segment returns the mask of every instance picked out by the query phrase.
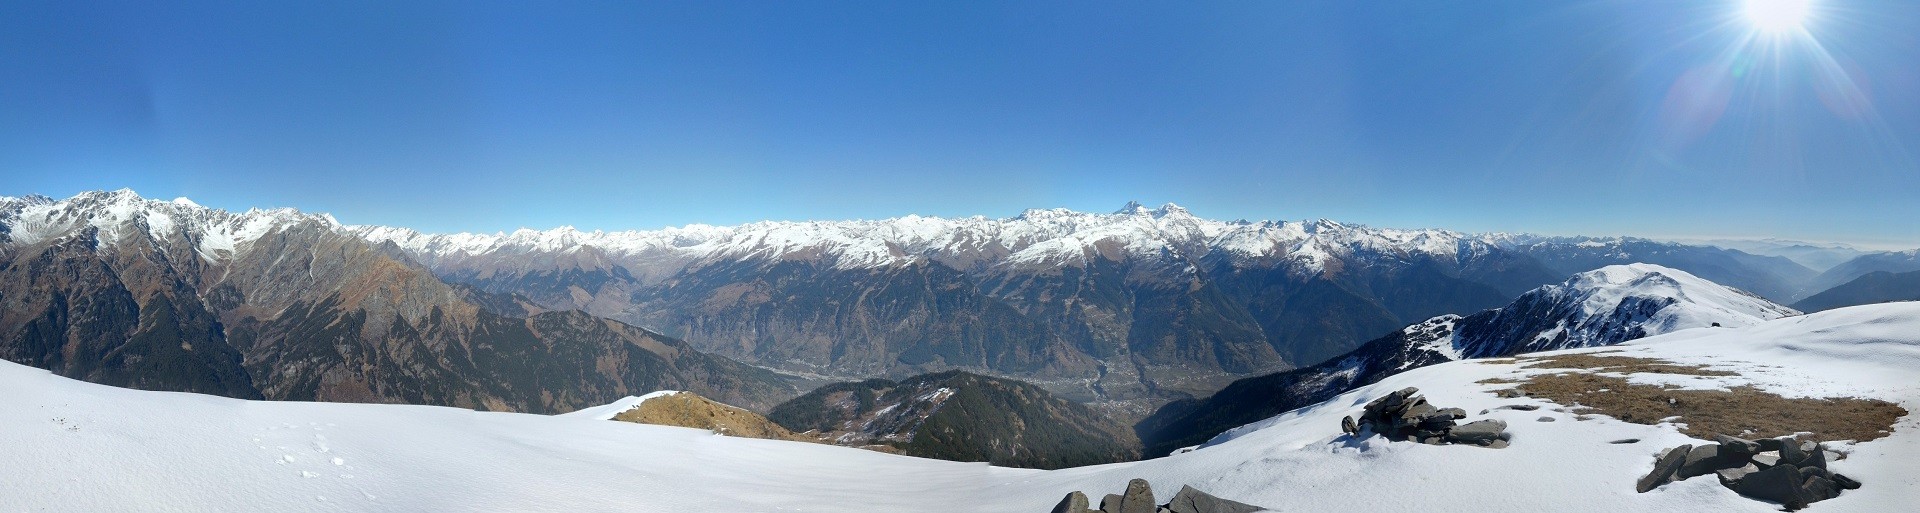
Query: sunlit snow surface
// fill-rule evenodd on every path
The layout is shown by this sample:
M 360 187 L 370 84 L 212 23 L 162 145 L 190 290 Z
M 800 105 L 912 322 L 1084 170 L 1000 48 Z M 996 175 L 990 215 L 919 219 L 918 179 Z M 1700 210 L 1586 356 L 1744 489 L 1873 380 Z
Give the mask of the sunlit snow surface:
M 1647 471 L 1656 450 L 1691 441 L 1670 426 L 1642 426 L 1603 419 L 1584 422 L 1551 410 L 1491 412 L 1509 423 L 1514 445 L 1504 450 L 1347 440 L 1338 431 L 1339 419 L 1385 391 L 1416 385 L 1436 404 L 1478 410 L 1532 399 L 1497 399 L 1481 379 L 1526 372 L 1511 365 L 1466 360 L 1414 370 L 1323 403 L 1238 429 L 1196 450 L 1157 460 L 1040 472 L 920 459 L 824 445 L 717 436 L 701 430 L 610 422 L 581 417 L 472 412 L 440 407 L 243 401 L 188 394 L 135 391 L 82 383 L 18 365 L 0 363 L 0 511 L 706 511 L 1045 512 L 1067 492 L 1118 493 L 1130 477 L 1147 478 L 1164 497 L 1185 483 L 1227 498 L 1294 511 L 1774 511 L 1776 506 L 1736 496 L 1709 478 L 1690 479 L 1646 494 L 1633 493 L 1634 480 Z M 1624 352 L 1741 371 L 1745 376 L 1721 379 L 1791 395 L 1875 397 L 1920 410 L 1920 303 L 1848 308 L 1741 328 L 1700 328 L 1621 345 Z M 1892 437 L 1839 447 L 1851 454 L 1831 467 L 1867 485 L 1811 507 L 1810 511 L 1898 511 L 1920 502 L 1920 439 L 1912 416 L 1900 420 Z M 1641 438 L 1639 444 L 1609 444 L 1622 438 Z M 1543 413 L 1560 421 L 1536 422 Z

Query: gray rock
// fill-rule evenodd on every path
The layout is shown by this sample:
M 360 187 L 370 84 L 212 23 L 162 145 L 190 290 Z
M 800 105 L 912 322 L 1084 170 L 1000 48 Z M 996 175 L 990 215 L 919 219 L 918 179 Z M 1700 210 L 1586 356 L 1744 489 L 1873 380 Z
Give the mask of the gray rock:
M 1549 416 L 1542 416 L 1537 419 L 1538 422 L 1555 422 L 1557 419 L 1553 417 Z
M 1832 480 L 1826 477 L 1814 476 L 1805 479 L 1801 486 L 1801 493 L 1809 503 L 1834 498 L 1839 495 L 1840 489 Z
M 1805 456 L 1799 461 L 1793 463 L 1797 466 L 1804 467 L 1815 467 L 1824 469 L 1826 466 L 1826 452 L 1824 446 L 1810 442 L 1802 443 L 1801 450 Z
M 1636 489 L 1639 493 L 1644 493 L 1670 481 L 1692 449 L 1691 445 L 1682 445 L 1670 449 L 1661 455 L 1657 457 L 1652 471 L 1637 482 Z
M 1496 449 L 1503 449 L 1509 446 L 1509 442 L 1504 439 L 1496 439 L 1487 443 L 1485 447 Z
M 1747 475 L 1741 481 L 1735 491 L 1742 495 L 1758 499 L 1776 502 L 1790 509 L 1800 509 L 1810 502 L 1803 487 L 1804 482 L 1795 466 L 1783 463 L 1779 465 Z
M 1785 464 L 1792 464 L 1796 465 L 1807 458 L 1807 454 L 1800 448 L 1800 444 L 1787 440 L 1782 445 L 1778 450 L 1779 462 Z
M 1634 438 L 1629 438 L 1625 439 L 1615 440 L 1608 443 L 1612 444 L 1634 444 L 1639 442 L 1641 440 Z
M 1352 416 L 1347 416 L 1342 419 L 1342 432 L 1349 434 L 1358 434 L 1358 427 L 1356 422 Z
M 1737 455 L 1745 455 L 1750 456 L 1760 452 L 1758 444 L 1749 440 L 1719 434 L 1715 434 L 1714 439 L 1722 448 L 1722 453 Z
M 1101 501 L 1100 511 L 1104 513 L 1121 513 L 1122 496 L 1118 494 L 1107 494 Z
M 1454 420 L 1463 419 L 1467 416 L 1465 410 L 1460 408 L 1441 408 L 1435 413 L 1439 415 L 1444 415 L 1448 418 Z
M 1184 487 L 1176 494 L 1168 505 L 1168 510 L 1172 513 L 1252 513 L 1264 510 L 1264 508 L 1219 498 L 1197 490 L 1188 485 Z
M 1383 412 L 1398 409 L 1404 402 L 1407 398 L 1412 396 L 1418 392 L 1418 388 L 1409 387 L 1399 391 L 1393 392 L 1369 402 L 1364 408 L 1370 412 Z
M 1741 467 L 1726 469 L 1719 469 L 1716 473 L 1722 485 L 1730 489 L 1737 489 L 1738 483 L 1748 475 L 1761 470 L 1755 465 L 1750 463 Z
M 1720 453 L 1721 445 L 1704 444 L 1691 449 L 1677 473 L 1676 479 L 1682 480 L 1697 476 L 1709 474 L 1721 469 L 1735 468 L 1748 463 L 1748 458 L 1724 455 Z
M 1752 455 L 1750 460 L 1762 469 L 1768 468 L 1777 465 L 1781 459 L 1777 453 L 1767 452 Z
M 1850 490 L 1859 488 L 1863 485 L 1858 481 L 1843 475 L 1835 473 L 1831 475 L 1834 483 L 1842 489 Z
M 1085 494 L 1079 491 L 1073 491 L 1066 496 L 1061 502 L 1052 509 L 1052 513 L 1086 513 L 1089 509 L 1089 500 Z
M 1458 426 L 1448 432 L 1447 437 L 1448 441 L 1463 443 L 1481 443 L 1499 439 L 1507 426 L 1504 421 L 1496 419 L 1485 419 Z
M 1157 503 L 1154 497 L 1149 483 L 1145 479 L 1135 479 L 1130 480 L 1120 502 L 1118 513 L 1154 513 Z
M 1755 440 L 1755 443 L 1761 452 L 1774 451 L 1780 451 L 1786 444 L 1784 440 L 1791 439 L 1791 437 L 1785 437 L 1783 438 L 1772 438 Z
M 1494 408 L 1497 410 L 1507 410 L 1530 411 L 1534 411 L 1539 409 L 1539 406 L 1533 405 L 1519 404 L 1521 405 L 1505 405 Z

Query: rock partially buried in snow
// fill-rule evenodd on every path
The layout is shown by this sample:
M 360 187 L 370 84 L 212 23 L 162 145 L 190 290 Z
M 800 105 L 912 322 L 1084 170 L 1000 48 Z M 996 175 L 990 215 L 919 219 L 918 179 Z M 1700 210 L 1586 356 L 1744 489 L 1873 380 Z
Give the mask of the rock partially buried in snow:
M 1072 491 L 1062 501 L 1051 510 L 1052 513 L 1087 513 L 1089 510 L 1089 501 L 1086 495 L 1079 491 Z
M 1860 488 L 1860 482 L 1826 469 L 1826 448 L 1814 442 L 1797 442 L 1790 438 L 1753 441 L 1722 435 L 1714 435 L 1719 443 L 1697 446 L 1684 445 L 1670 449 L 1657 458 L 1653 470 L 1637 483 L 1637 491 L 1644 493 L 1665 483 L 1711 473 L 1716 475 L 1722 485 L 1744 496 L 1779 503 L 1789 510 L 1797 510 L 1815 502 L 1836 497 L 1844 490 Z
M 1118 511 L 1108 513 L 1155 513 L 1155 500 L 1149 483 L 1145 479 L 1135 479 L 1130 480 L 1120 502 Z
M 1087 496 L 1079 491 L 1071 492 L 1053 509 L 1053 513 L 1252 513 L 1268 509 L 1217 497 L 1185 485 L 1167 504 L 1155 506 L 1150 484 L 1142 479 L 1132 479 L 1123 494 L 1109 494 L 1104 497 L 1099 510 L 1087 510 Z
M 1184 486 L 1164 508 L 1171 513 L 1251 513 L 1262 511 L 1263 508 L 1216 497 L 1188 486 Z
M 1691 445 L 1682 445 L 1670 449 L 1656 458 L 1653 470 L 1637 482 L 1637 492 L 1644 493 L 1672 481 L 1673 476 L 1684 462 L 1691 449 Z
M 1342 431 L 1357 436 L 1363 431 L 1381 435 L 1396 442 L 1409 440 L 1436 445 L 1462 443 L 1494 448 L 1506 447 L 1505 422 L 1491 419 L 1473 422 L 1466 425 L 1457 425 L 1456 421 L 1466 417 L 1465 410 L 1458 408 L 1441 408 L 1428 403 L 1425 398 L 1417 395 L 1419 389 L 1410 387 L 1387 394 L 1367 403 L 1359 420 L 1353 423 L 1348 422 L 1352 417 L 1342 418 Z

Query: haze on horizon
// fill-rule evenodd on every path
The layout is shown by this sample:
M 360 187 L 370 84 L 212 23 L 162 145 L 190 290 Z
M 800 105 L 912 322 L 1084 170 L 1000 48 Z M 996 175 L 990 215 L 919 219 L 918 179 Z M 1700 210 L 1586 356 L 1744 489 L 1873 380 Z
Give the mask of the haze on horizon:
M 452 2 L 279 4 L 92 2 L 0 3 L 0 194 L 66 197 L 83 190 L 131 188 L 152 199 L 184 196 L 217 208 L 295 207 L 352 223 L 400 226 L 431 232 L 491 232 L 565 225 L 610 230 L 777 220 L 880 218 L 913 215 L 1007 217 L 1031 207 L 1107 212 L 1126 202 L 1176 203 L 1215 219 L 1329 219 L 1387 227 L 1688 238 L 1771 237 L 1889 248 L 1920 246 L 1920 97 L 1920 6 L 1907 2 L 1815 0 L 1804 20 L 1755 19 L 1742 0 L 1645 1 L 1566 3 L 1319 2 L 1221 5 L 1125 2 L 741 3 L 655 2 L 516 5 Z

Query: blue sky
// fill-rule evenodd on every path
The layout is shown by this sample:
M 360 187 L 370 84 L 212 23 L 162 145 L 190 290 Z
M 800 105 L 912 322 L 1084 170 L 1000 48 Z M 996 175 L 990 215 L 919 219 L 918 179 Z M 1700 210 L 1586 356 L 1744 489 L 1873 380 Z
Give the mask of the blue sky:
M 1773 236 L 1920 247 L 1920 3 L 1817 0 L 1806 37 L 1752 39 L 1739 1 L 1211 2 L 595 2 L 517 6 L 502 2 L 2 2 L 0 11 L 0 194 L 66 196 L 82 190 L 130 187 L 150 197 L 186 196 L 219 208 L 290 206 L 333 213 L 344 222 L 406 226 L 431 231 L 490 231 L 563 225 L 605 230 L 776 219 L 877 218 L 908 214 L 1010 216 L 1033 206 L 1109 211 L 1130 200 L 1179 203 L 1208 218 L 1327 218 L 1385 226 L 1655 236 Z

